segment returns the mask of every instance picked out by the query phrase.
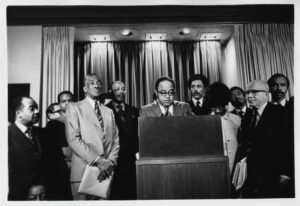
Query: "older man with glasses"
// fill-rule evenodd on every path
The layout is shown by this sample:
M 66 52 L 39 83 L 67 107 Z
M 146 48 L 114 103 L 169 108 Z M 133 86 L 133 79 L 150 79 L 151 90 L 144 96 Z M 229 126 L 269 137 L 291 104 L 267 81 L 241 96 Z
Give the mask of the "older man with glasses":
M 275 106 L 269 102 L 269 88 L 266 82 L 259 80 L 253 80 L 248 86 L 246 93 L 248 104 L 250 109 L 247 110 L 241 124 L 240 133 L 240 140 L 236 156 L 236 162 L 246 162 L 247 166 L 246 173 L 246 179 L 240 191 L 241 197 L 246 198 L 265 198 L 282 197 L 284 196 L 281 190 L 286 184 L 290 178 L 285 169 L 284 165 L 286 154 L 280 151 L 286 151 L 284 147 L 285 136 L 283 116 L 283 112 L 281 108 Z
M 155 91 L 157 99 L 157 103 L 152 103 L 142 107 L 140 114 L 140 117 L 157 117 L 178 116 L 183 116 L 192 114 L 191 109 L 191 108 L 188 103 L 173 100 L 175 99 L 175 84 L 173 80 L 168 77 L 161 77 L 156 81 L 155 86 Z

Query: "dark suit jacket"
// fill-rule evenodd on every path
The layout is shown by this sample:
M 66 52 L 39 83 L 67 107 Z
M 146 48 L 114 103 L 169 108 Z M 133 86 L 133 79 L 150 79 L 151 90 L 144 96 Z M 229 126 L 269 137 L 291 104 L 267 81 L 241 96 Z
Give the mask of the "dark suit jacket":
M 47 163 L 45 166 L 45 171 L 47 178 L 45 181 L 47 187 L 48 199 L 57 200 L 72 200 L 70 181 L 69 182 L 70 176 L 70 171 L 68 168 L 64 159 L 65 157 L 62 150 L 62 146 L 66 146 L 67 142 L 66 143 L 65 130 L 65 125 L 63 122 L 56 120 L 52 120 L 47 123 L 46 128 L 46 135 L 42 142 L 42 145 L 44 149 L 45 159 Z
M 43 134 L 42 130 L 34 126 L 32 132 L 33 136 L 36 140 L 36 146 L 34 146 L 22 131 L 14 124 L 13 124 L 8 127 L 8 158 L 9 180 L 9 189 L 8 200 L 25 200 L 28 192 L 31 186 L 37 184 L 41 184 L 43 179 L 43 174 L 42 165 L 43 155 L 42 148 L 40 143 L 40 139 L 42 138 Z
M 119 140 L 120 148 L 117 162 L 119 162 L 115 171 L 114 181 L 112 185 L 111 192 L 111 199 L 136 199 L 136 182 L 135 155 L 138 151 L 138 118 L 139 112 L 137 108 L 127 104 L 125 104 L 124 121 L 122 121 L 114 106 L 112 102 L 106 105 L 106 106 L 114 111 L 115 120 L 119 130 Z
M 196 110 L 196 106 L 194 104 L 192 100 L 191 100 L 188 102 L 192 110 L 192 112 L 196 115 L 208 115 L 210 114 L 210 110 L 207 104 L 207 101 L 204 100 L 202 106 L 199 111 Z
M 245 197 L 253 197 L 257 198 L 262 197 L 275 197 L 278 195 L 277 191 L 280 174 L 286 174 L 285 169 L 282 164 L 285 148 L 282 148 L 281 142 L 285 141 L 284 125 L 283 118 L 283 112 L 284 111 L 268 102 L 258 122 L 253 135 L 250 135 L 249 129 L 251 118 L 251 111 L 247 110 L 241 124 L 241 138 L 236 155 L 236 163 L 247 156 L 247 179 L 243 189 Z
M 160 117 L 162 113 L 160 107 L 158 103 L 152 103 L 142 107 L 140 113 L 140 117 Z M 174 112 L 173 116 L 182 116 L 191 115 L 191 109 L 189 104 L 185 102 L 175 101 L 174 100 L 173 108 L 174 108 L 173 112 Z

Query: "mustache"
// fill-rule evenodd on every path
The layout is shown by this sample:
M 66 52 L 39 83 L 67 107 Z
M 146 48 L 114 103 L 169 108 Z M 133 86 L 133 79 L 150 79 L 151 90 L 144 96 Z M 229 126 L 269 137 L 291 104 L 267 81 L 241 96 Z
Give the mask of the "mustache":
M 195 91 L 194 93 L 193 91 L 193 95 L 197 94 L 200 95 L 200 93 Z
M 285 95 L 284 94 L 284 92 L 280 91 L 277 91 L 274 93 L 279 94 Z

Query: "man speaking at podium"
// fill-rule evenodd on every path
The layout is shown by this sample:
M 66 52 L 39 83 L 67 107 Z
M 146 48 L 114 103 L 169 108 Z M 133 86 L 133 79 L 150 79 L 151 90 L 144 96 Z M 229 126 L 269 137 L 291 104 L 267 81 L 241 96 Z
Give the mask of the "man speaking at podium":
M 140 117 L 157 117 L 178 116 L 183 116 L 190 115 L 192 114 L 190 106 L 188 103 L 178 101 L 174 101 L 175 91 L 175 84 L 173 80 L 168 77 L 161 77 L 156 81 L 155 86 L 155 91 L 157 98 L 157 103 L 153 103 L 146 105 L 141 108 Z

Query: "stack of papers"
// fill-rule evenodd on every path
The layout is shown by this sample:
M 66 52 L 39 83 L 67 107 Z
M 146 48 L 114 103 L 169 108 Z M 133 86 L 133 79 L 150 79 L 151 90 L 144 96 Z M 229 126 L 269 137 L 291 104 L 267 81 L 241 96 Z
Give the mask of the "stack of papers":
M 247 157 L 241 160 L 241 161 L 237 163 L 235 168 L 233 177 L 232 182 L 233 185 L 235 186 L 236 190 L 240 189 L 243 185 L 246 179 L 247 175 L 247 163 L 246 161 Z

